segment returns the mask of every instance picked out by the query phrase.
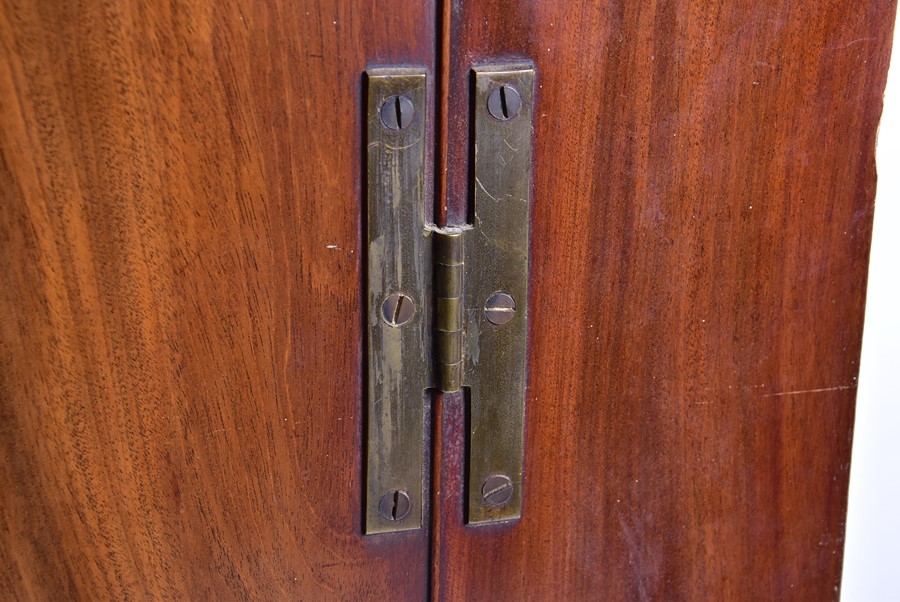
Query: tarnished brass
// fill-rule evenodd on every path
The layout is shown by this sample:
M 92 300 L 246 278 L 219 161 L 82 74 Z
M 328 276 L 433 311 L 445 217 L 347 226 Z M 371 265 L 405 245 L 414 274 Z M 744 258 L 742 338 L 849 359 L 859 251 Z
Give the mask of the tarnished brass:
M 424 69 L 393 68 L 368 70 L 367 119 L 368 285 L 367 299 L 368 395 L 366 501 L 365 531 L 369 534 L 417 529 L 422 525 L 425 390 L 432 386 L 432 272 L 430 232 L 425 223 L 426 95 L 426 74 Z M 386 511 L 384 499 L 403 506 L 402 512 Z
M 527 341 L 529 220 L 530 214 L 534 66 L 530 63 L 474 68 L 473 224 L 439 229 L 425 220 L 426 75 L 421 69 L 377 69 L 368 71 L 367 130 L 368 276 L 368 423 L 366 509 L 366 532 L 372 534 L 421 528 L 422 521 L 425 394 L 430 387 L 449 393 L 468 387 L 471 393 L 468 486 L 468 523 L 476 524 L 515 519 L 521 516 Z
M 463 292 L 464 288 L 464 230 L 443 229 L 435 232 L 434 249 L 435 333 L 438 379 L 437 387 L 444 392 L 455 392 L 460 389 L 462 377 L 463 352 L 464 304 Z
M 522 64 L 493 65 L 474 68 L 474 114 L 473 167 L 474 222 L 466 240 L 465 302 L 466 314 L 464 385 L 470 388 L 471 411 L 468 469 L 468 523 L 475 524 L 514 519 L 521 516 L 527 347 L 528 277 L 534 89 L 535 70 L 531 62 Z M 504 488 L 502 504 L 486 503 L 483 491 L 494 475 L 507 475 L 512 485 L 511 496 Z M 485 314 L 488 299 L 505 299 L 502 292 L 513 300 L 512 307 L 494 307 L 493 311 L 512 311 L 510 319 L 490 321 Z

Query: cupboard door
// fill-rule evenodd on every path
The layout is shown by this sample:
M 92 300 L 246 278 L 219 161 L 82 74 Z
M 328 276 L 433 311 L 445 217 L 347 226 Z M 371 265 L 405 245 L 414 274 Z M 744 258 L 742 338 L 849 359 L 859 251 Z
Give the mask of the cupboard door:
M 364 249 L 361 240 L 362 74 L 368 64 L 433 64 L 435 8 L 431 2 L 411 3 L 399 10 L 393 2 L 196 0 L 162 3 L 4 0 L 0 13 L 0 401 L 0 597 L 21 599 L 425 599 L 428 543 L 423 530 L 378 539 L 362 536 L 362 322 Z
M 875 183 L 874 148 L 888 61 L 895 2 L 873 0 L 775 2 L 608 1 L 456 2 L 445 12 L 444 41 L 447 62 L 448 219 L 458 224 L 466 217 L 469 66 L 501 56 L 532 58 L 537 66 L 530 299 L 530 381 L 526 407 L 526 443 L 523 516 L 518 523 L 476 528 L 464 527 L 465 408 L 459 395 L 441 401 L 436 491 L 434 590 L 437 599 L 639 600 L 837 599 L 839 590 L 852 431 Z

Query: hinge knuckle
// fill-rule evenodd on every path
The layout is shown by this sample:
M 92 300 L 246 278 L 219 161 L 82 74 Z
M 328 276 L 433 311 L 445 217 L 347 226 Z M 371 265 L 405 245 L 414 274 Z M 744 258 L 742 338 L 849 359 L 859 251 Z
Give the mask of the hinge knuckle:
M 433 250 L 434 272 L 433 286 L 435 293 L 435 333 L 437 385 L 442 392 L 457 392 L 462 386 L 464 320 L 464 241 L 463 232 L 436 231 Z

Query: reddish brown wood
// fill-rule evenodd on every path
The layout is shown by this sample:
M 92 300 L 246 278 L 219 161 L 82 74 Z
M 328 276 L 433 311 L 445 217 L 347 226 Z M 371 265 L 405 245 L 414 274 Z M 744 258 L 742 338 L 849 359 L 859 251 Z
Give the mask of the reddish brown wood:
M 429 3 L 322 3 L 198 2 L 150 5 L 120 0 L 100 5 L 6 0 L 0 14 L 0 332 L 0 594 L 15 599 L 424 598 L 428 580 L 427 533 L 361 537 L 361 401 L 360 75 L 366 63 L 433 64 L 436 8 Z M 475 529 L 462 527 L 465 408 L 459 395 L 437 400 L 433 595 L 442 599 L 828 599 L 837 595 L 874 182 L 873 149 L 895 2 L 712 3 L 515 1 L 455 3 L 442 11 L 447 102 L 438 102 L 438 142 L 447 137 L 447 157 L 438 156 L 438 191 L 447 190 L 450 223 L 465 219 L 467 71 L 471 62 L 513 56 L 534 58 L 540 73 L 536 126 L 531 351 L 524 517 L 518 524 Z
M 435 172 L 434 217 L 437 224 L 446 226 L 448 213 L 447 179 L 449 171 L 446 147 L 449 128 L 448 124 L 449 100 L 448 86 L 450 80 L 451 30 L 453 6 L 451 1 L 439 0 L 440 14 L 438 15 L 436 36 L 437 56 L 435 107 Z
M 160 599 L 423 599 L 427 592 L 427 532 L 363 538 L 360 433 L 362 424 L 361 76 L 367 62 L 433 65 L 435 8 L 431 2 L 411 3 L 399 12 L 392 2 L 131 1 L 87 2 L 8 0 L 0 3 L 0 417 L 0 599 Z
M 437 496 L 443 504 L 436 525 L 434 593 L 442 600 L 605 600 L 821 600 L 838 598 L 852 429 L 875 181 L 874 148 L 896 6 L 893 1 L 707 2 L 502 1 L 454 3 L 451 32 L 448 193 L 451 222 L 465 219 L 468 67 L 496 57 L 531 57 L 538 67 L 532 245 L 531 349 L 524 515 L 518 524 L 483 528 L 462 526 L 462 411 L 458 400 L 444 400 Z

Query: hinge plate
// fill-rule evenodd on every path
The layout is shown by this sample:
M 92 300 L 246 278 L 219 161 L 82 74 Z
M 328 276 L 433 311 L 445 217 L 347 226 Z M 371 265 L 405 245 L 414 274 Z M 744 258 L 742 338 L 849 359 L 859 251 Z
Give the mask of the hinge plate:
M 367 306 L 368 392 L 366 510 L 366 534 L 416 529 L 422 526 L 426 396 L 431 386 L 447 392 L 468 388 L 469 419 L 467 522 L 475 525 L 521 517 L 527 346 L 529 225 L 530 219 L 534 66 L 528 63 L 473 68 L 472 225 L 439 229 L 425 221 L 426 125 L 426 74 L 422 69 L 377 69 L 368 71 L 367 122 L 368 280 Z
M 467 522 L 473 525 L 521 517 L 528 320 L 528 276 L 530 225 L 533 103 L 535 71 L 532 63 L 482 66 L 474 69 L 473 110 L 474 129 L 472 183 L 474 221 L 466 241 L 465 303 L 467 315 L 464 383 L 470 390 Z
M 422 526 L 425 405 L 426 390 L 432 386 L 432 271 L 430 233 L 425 223 L 426 97 L 426 73 L 424 69 L 390 68 L 367 71 L 367 168 L 368 290 L 367 294 L 368 368 L 367 466 L 365 531 L 369 534 L 417 529 Z

